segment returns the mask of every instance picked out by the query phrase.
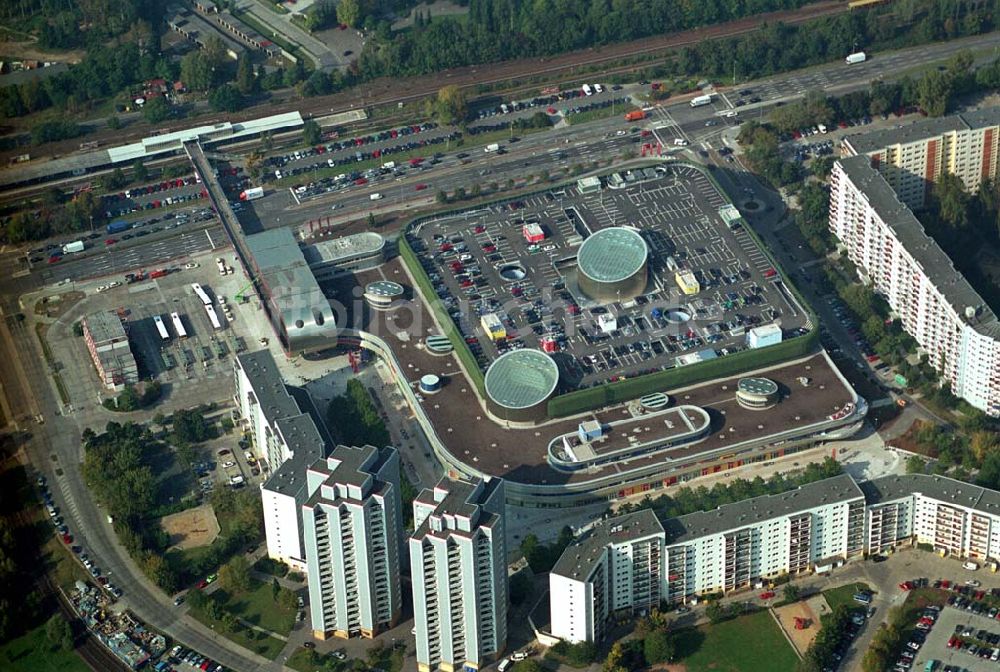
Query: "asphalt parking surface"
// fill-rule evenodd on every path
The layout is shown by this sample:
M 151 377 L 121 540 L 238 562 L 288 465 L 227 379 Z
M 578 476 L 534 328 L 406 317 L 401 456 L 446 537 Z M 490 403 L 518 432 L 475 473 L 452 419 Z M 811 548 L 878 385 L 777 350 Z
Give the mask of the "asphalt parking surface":
M 437 292 L 483 366 L 505 352 L 522 347 L 543 348 L 547 340 L 555 343 L 565 377 L 576 387 L 586 387 L 625 377 L 674 367 L 678 356 L 709 350 L 721 356 L 744 349 L 746 328 L 778 321 L 788 339 L 805 325 L 805 316 L 772 266 L 771 261 L 742 227 L 730 229 L 717 213 L 729 201 L 700 170 L 682 165 L 647 168 L 647 175 L 618 189 L 605 188 L 599 193 L 580 194 L 575 187 L 542 193 L 480 209 L 449 214 L 427 221 L 410 237 Z M 649 276 L 645 293 L 634 301 L 600 304 L 583 295 L 576 284 L 575 256 L 582 241 L 597 230 L 624 225 L 638 228 L 650 249 Z M 675 269 L 692 270 L 702 287 L 696 295 L 684 295 L 674 282 Z M 492 341 L 481 326 L 481 315 L 493 312 L 504 325 L 505 337 Z M 545 240 L 531 244 L 522 233 L 522 226 L 537 223 L 545 233 Z M 607 335 L 598 327 L 598 316 L 609 313 L 616 317 L 617 329 Z M 666 318 L 676 308 L 691 317 L 681 322 Z

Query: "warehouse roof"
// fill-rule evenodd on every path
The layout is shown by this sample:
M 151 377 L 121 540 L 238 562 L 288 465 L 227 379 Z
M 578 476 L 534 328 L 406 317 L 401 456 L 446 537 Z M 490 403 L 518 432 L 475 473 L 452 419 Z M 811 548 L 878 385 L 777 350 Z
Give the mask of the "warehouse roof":
M 881 174 L 872 166 L 867 156 L 856 156 L 840 160 L 841 167 L 882 221 L 893 231 L 895 236 L 956 314 L 978 332 L 993 338 L 1000 338 L 1000 322 L 984 300 L 954 266 L 951 259 L 929 235 L 910 209 L 898 198 L 895 192 Z M 970 320 L 965 314 L 968 306 L 976 309 L 976 315 Z
M 566 548 L 551 571 L 554 574 L 583 581 L 587 579 L 599 561 L 607 547 L 646 538 L 656 534 L 663 535 L 665 530 L 651 509 L 644 509 L 639 511 L 608 519 L 597 523 Z
M 830 504 L 863 498 L 863 492 L 848 474 L 841 475 L 800 486 L 793 490 L 778 494 L 761 496 L 721 506 L 714 510 L 693 513 L 670 519 L 665 524 L 668 545 L 687 543 L 699 538 L 735 530 L 764 521 L 791 515 Z
M 90 314 L 85 318 L 87 327 L 92 339 L 97 346 L 110 341 L 118 341 L 128 338 L 121 320 L 117 313 L 113 311 L 103 311 Z

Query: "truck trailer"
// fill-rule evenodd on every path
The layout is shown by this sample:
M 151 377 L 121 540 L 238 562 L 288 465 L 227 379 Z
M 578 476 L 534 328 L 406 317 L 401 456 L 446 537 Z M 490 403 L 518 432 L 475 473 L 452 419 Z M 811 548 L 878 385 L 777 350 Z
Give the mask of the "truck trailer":
M 690 102 L 690 107 L 698 107 L 710 104 L 712 100 L 712 94 L 706 94 L 693 98 Z
M 628 122 L 640 121 L 646 118 L 646 114 L 644 111 L 640 110 L 629 111 L 625 116 L 625 120 Z
M 500 145 L 497 143 L 491 143 L 485 147 L 485 152 L 488 153 L 498 152 L 500 149 Z
M 868 59 L 865 52 L 856 52 L 848 55 L 845 59 L 846 64 L 850 65 L 864 62 Z
M 82 240 L 78 240 L 63 245 L 62 250 L 63 254 L 67 254 L 81 252 L 85 249 L 85 244 Z
M 252 201 L 263 197 L 264 191 L 262 187 L 252 187 L 241 192 L 239 197 L 241 201 Z
M 121 232 L 131 228 L 131 223 L 124 220 L 117 220 L 110 223 L 106 226 L 106 231 L 108 234 L 112 234 Z

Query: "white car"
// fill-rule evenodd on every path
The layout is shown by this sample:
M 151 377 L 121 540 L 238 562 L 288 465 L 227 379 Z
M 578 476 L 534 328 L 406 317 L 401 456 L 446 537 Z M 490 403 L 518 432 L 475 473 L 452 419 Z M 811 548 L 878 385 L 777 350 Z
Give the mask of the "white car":
M 199 264 L 194 262 L 188 262 L 190 263 L 185 264 L 184 268 L 190 270 L 190 269 L 194 269 L 199 267 Z
M 686 146 L 688 145 L 688 141 L 686 139 L 680 138 L 676 138 L 674 141 L 674 145 L 677 146 Z
M 965 586 L 976 587 L 980 587 L 981 583 L 977 580 L 969 580 L 965 581 Z
M 101 285 L 96 288 L 97 293 L 102 293 L 108 290 L 110 286 L 106 285 Z
M 236 466 L 236 463 L 232 460 L 224 462 L 222 466 L 227 469 Z
M 516 662 L 524 660 L 528 658 L 528 652 L 518 651 L 513 653 L 510 657 L 511 660 Z

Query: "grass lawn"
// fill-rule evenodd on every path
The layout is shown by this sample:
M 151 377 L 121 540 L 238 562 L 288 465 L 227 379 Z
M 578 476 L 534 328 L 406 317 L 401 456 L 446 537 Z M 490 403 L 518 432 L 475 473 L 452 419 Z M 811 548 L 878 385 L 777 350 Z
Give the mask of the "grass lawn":
M 341 672 L 346 669 L 351 660 L 339 661 L 328 655 L 313 654 L 315 652 L 304 648 L 298 648 L 289 659 L 283 664 L 287 667 L 303 672 Z
M 766 610 L 715 625 L 677 631 L 677 662 L 683 664 L 688 672 L 769 672 L 781 670 L 794 670 L 798 662 L 798 657 L 779 629 L 778 625 Z
M 7 672 L 88 672 L 89 668 L 75 652 L 53 651 L 45 633 L 45 626 L 41 625 L 23 636 L 8 642 L 0 646 L 0 667 Z
M 272 597 L 272 588 L 270 584 L 254 581 L 250 590 L 243 594 L 232 596 L 222 589 L 216 591 L 215 596 L 221 606 L 248 622 L 286 637 L 294 625 L 295 610 L 283 610 L 275 602 Z
M 569 125 L 577 125 L 601 119 L 606 119 L 615 116 L 621 116 L 623 119 L 625 114 L 638 109 L 635 105 L 629 104 L 622 104 L 601 108 L 597 108 L 578 113 L 566 115 L 566 120 Z
M 845 605 L 853 611 L 858 608 L 863 608 L 863 605 L 857 602 L 853 599 L 853 595 L 860 591 L 871 591 L 871 588 L 863 582 L 853 583 L 824 591 L 823 594 L 832 612 L 841 604 Z
M 214 620 L 207 615 L 196 610 L 189 610 L 192 616 L 221 635 L 237 644 L 271 660 L 275 659 L 284 648 L 285 642 L 274 637 L 255 631 L 244 629 L 235 633 L 229 632 L 222 622 Z

